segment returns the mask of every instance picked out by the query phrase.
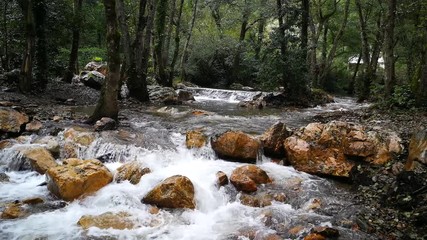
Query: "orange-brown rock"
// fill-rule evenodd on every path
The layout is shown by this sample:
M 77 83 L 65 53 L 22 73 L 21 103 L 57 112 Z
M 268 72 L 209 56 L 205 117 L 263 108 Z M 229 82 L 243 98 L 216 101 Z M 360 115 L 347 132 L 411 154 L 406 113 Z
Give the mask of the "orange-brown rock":
M 64 131 L 63 135 L 65 140 L 71 142 L 78 144 L 82 146 L 89 146 L 96 138 L 96 137 L 95 133 L 83 128 L 77 127 L 73 127 Z
M 257 184 L 263 184 L 270 183 L 271 180 L 265 171 L 255 165 L 247 165 L 236 168 L 231 175 L 230 180 L 237 190 L 247 192 L 253 192 L 257 191 Z
M 257 158 L 258 153 L 261 145 L 257 140 L 250 136 L 240 131 L 229 131 L 217 135 L 211 138 L 211 145 L 216 154 L 222 159 L 246 163 L 255 163 Z
M 28 198 L 23 200 L 22 203 L 26 204 L 33 205 L 39 204 L 44 202 L 44 200 L 38 197 L 33 197 L 35 198 Z
M 223 172 L 222 171 L 218 171 L 216 174 L 217 180 L 217 186 L 224 186 L 228 184 L 229 182 L 227 175 Z
M 326 240 L 327 238 L 322 235 L 316 233 L 312 233 L 310 234 L 305 237 L 304 236 L 304 240 Z
M 115 178 L 117 182 L 119 182 L 127 180 L 131 183 L 134 184 L 138 184 L 142 176 L 152 171 L 148 168 L 144 168 L 137 162 L 130 162 L 124 164 L 117 169 L 117 172 Z
M 340 235 L 338 230 L 330 227 L 319 226 L 312 229 L 312 232 L 316 234 L 319 234 L 325 237 L 330 238 L 338 238 L 339 236 Z
M 193 109 L 192 113 L 191 111 L 192 115 L 197 116 L 204 116 L 213 115 L 213 113 L 202 110 L 195 109 L 194 111 Z
M 0 107 L 0 132 L 6 132 L 17 133 L 21 131 L 21 126 L 29 122 L 29 118 L 26 114 L 22 113 L 10 108 Z
M 21 150 L 20 152 L 23 156 L 30 164 L 32 169 L 36 171 L 41 174 L 45 174 L 46 171 L 51 168 L 57 166 L 57 164 L 51 153 L 43 147 L 34 147 L 30 148 L 29 148 Z
M 1 215 L 1 219 L 14 219 L 22 217 L 25 215 L 25 212 L 20 203 L 12 203 L 6 205 Z
M 421 163 L 425 165 L 427 165 L 427 129 L 418 129 L 412 136 L 410 140 L 409 147 L 409 154 L 405 167 L 406 170 L 413 170 L 417 166 L 416 165 Z
M 109 228 L 121 230 L 126 229 L 133 229 L 135 226 L 135 224 L 131 218 L 131 215 L 125 212 L 111 213 L 113 212 L 107 212 L 100 215 L 85 215 L 81 217 L 77 223 L 80 226 L 85 230 L 91 227 L 96 227 L 102 229 L 109 229 Z
M 152 189 L 142 200 L 144 203 L 156 205 L 157 207 L 164 208 L 186 208 L 193 209 L 195 208 L 194 191 L 194 187 L 190 179 L 184 176 L 179 175 L 175 175 L 164 180 Z
M 112 181 L 113 177 L 110 171 L 98 160 L 92 160 L 68 159 L 64 161 L 64 165 L 51 168 L 46 172 L 47 182 L 47 187 L 53 194 L 62 199 L 69 201 L 73 200 L 81 196 L 95 192 L 103 187 Z
M 207 140 L 207 136 L 205 134 L 198 130 L 190 130 L 192 131 L 187 131 L 186 136 L 186 144 L 187 148 L 191 149 L 192 148 L 200 148 L 206 145 Z
M 264 152 L 265 156 L 280 158 L 285 157 L 285 150 L 283 144 L 285 139 L 291 136 L 292 132 L 291 130 L 287 128 L 285 124 L 281 122 L 277 122 L 263 134 L 260 140 L 261 140 L 262 145 Z
M 43 126 L 43 125 L 40 121 L 36 120 L 32 120 L 32 121 L 26 124 L 25 129 L 26 131 L 31 132 L 36 132 L 40 130 Z

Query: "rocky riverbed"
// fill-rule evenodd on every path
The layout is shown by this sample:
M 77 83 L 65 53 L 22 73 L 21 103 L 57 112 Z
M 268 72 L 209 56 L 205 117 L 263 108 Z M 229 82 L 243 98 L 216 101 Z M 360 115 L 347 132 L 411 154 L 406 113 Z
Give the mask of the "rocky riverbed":
M 338 239 L 423 239 L 427 220 L 426 203 L 427 193 L 425 163 L 425 152 L 409 155 L 410 143 L 413 132 L 426 133 L 421 128 L 427 126 L 427 112 L 419 110 L 385 112 L 367 107 L 348 109 L 311 109 L 307 111 L 287 110 L 285 116 L 277 114 L 277 110 L 243 110 L 225 105 L 215 107 L 184 102 L 183 106 L 143 106 L 130 100 L 122 100 L 118 130 L 98 133 L 82 122 L 93 108 L 87 106 L 96 102 L 99 93 L 84 86 L 51 82 L 47 92 L 30 96 L 26 96 L 13 92 L 2 92 L 0 99 L 2 111 L 13 111 L 6 114 L 16 116 L 11 122 L 1 121 L 3 130 L 1 148 L 6 149 L 25 143 L 44 147 L 21 151 L 22 161 L 13 167 L 17 170 L 33 169 L 39 173 L 26 177 L 35 178 L 47 171 L 47 186 L 36 186 L 35 196 L 51 196 L 47 199 L 28 198 L 2 202 L 3 218 L 25 218 L 30 214 L 37 214 L 69 206 L 67 202 L 88 193 L 78 193 L 63 184 L 59 174 L 70 171 L 69 167 L 81 169 L 69 175 L 84 174 L 78 179 L 84 179 L 89 192 L 95 192 L 113 180 L 112 171 L 116 182 L 128 181 L 135 185 L 153 170 L 159 172 L 161 167 L 155 165 L 146 169 L 128 160 L 130 145 L 143 148 L 139 153 L 149 158 L 151 153 L 144 149 L 154 149 L 161 145 L 167 149 L 175 144 L 168 141 L 184 138 L 173 134 L 186 134 L 187 148 L 203 149 L 198 154 L 205 156 L 212 149 L 220 159 L 256 164 L 261 169 L 242 169 L 245 165 L 224 162 L 220 164 L 225 172 L 215 174 L 218 188 L 227 182 L 224 178 L 230 178 L 231 184 L 221 188 L 231 205 L 237 199 L 242 205 L 263 209 L 264 228 L 241 228 L 239 233 L 222 235 L 219 239 L 240 239 L 244 237 L 251 239 L 280 239 L 292 237 L 300 239 L 319 239 L 336 238 L 338 229 L 342 236 Z M 199 185 L 174 170 L 175 175 L 162 179 L 157 176 L 142 185 L 149 187 L 142 201 L 155 207 L 146 211 L 164 215 L 170 214 L 161 208 L 201 208 L 203 213 L 207 209 L 193 193 L 202 191 Z M 303 196 L 298 192 L 309 191 L 307 176 L 283 177 L 288 170 L 272 163 L 260 163 L 257 149 L 262 147 L 267 162 L 290 165 L 299 170 L 319 176 L 328 180 L 315 179 L 320 185 L 313 186 L 320 191 L 331 191 L 330 187 L 323 188 L 321 184 L 339 186 L 339 191 L 335 186 L 337 196 L 347 193 L 352 199 L 346 199 L 348 211 L 333 205 L 334 200 Z M 105 222 L 113 222 L 118 230 L 135 226 L 134 217 L 120 207 L 117 213 L 106 213 L 96 220 L 92 219 L 103 212 L 80 216 L 79 224 L 83 230 L 95 226 L 101 228 Z M 320 219 L 317 223 L 316 217 L 291 219 L 291 225 L 283 225 L 287 218 L 267 208 L 273 202 L 273 207 L 290 206 L 298 210 L 307 208 Z M 144 215 L 144 226 L 163 226 L 158 221 L 168 219 L 148 216 Z M 419 150 L 427 136 L 422 134 L 413 139 L 412 149 Z M 182 202 L 177 202 L 160 193 L 166 191 L 181 195 Z M 117 152 L 97 142 L 101 138 L 106 142 L 113 138 Z M 63 160 L 77 157 L 98 158 L 99 162 L 86 162 L 82 160 Z M 105 182 L 90 183 L 92 174 L 101 174 Z M 21 181 L 9 171 L 0 176 L 5 183 L 8 178 Z M 332 226 L 319 224 L 332 215 Z M 97 145 L 111 150 L 92 151 Z M 193 164 L 213 164 L 196 159 Z M 164 233 L 165 239 L 172 239 L 173 234 Z M 178 150 L 178 154 L 188 155 L 186 151 Z M 272 124 L 285 119 L 285 124 Z M 114 164 L 119 159 L 121 170 Z M 294 115 L 298 117 L 288 119 L 286 115 Z M 143 132 L 134 131 L 142 126 Z M 94 152 L 107 154 L 94 156 Z M 177 103 L 167 98 L 167 103 Z M 104 169 L 102 162 L 106 163 L 108 169 Z M 232 125 L 231 131 L 225 132 Z M 212 165 L 212 170 L 219 167 Z M 174 221 L 190 221 L 184 219 Z M 12 125 L 18 122 L 18 127 Z

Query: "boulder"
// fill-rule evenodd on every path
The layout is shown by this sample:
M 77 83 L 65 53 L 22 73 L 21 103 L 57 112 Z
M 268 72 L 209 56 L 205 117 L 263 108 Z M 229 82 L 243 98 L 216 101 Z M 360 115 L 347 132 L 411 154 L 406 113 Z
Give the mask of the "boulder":
M 87 129 L 82 128 L 78 127 L 73 127 L 65 130 L 63 134 L 65 141 L 66 141 L 78 144 L 82 146 L 89 146 L 96 138 L 96 134 Z
M 31 132 L 38 132 L 43 126 L 43 125 L 40 121 L 36 120 L 32 120 L 32 121 L 26 124 L 25 129 L 26 131 Z
M 308 234 L 308 235 L 304 237 L 304 240 L 327 240 L 327 238 L 322 235 L 321 235 L 317 233 L 312 233 Z
M 409 154 L 405 167 L 406 170 L 414 170 L 418 163 L 418 166 L 421 162 L 422 164 L 427 165 L 427 129 L 418 129 L 412 136 L 410 140 L 409 147 Z
M 156 205 L 157 207 L 164 208 L 186 208 L 193 209 L 195 208 L 194 193 L 194 187 L 191 181 L 187 177 L 179 175 L 175 175 L 164 180 L 152 189 L 142 200 L 143 203 Z
M 178 103 L 178 96 L 176 92 L 173 88 L 169 87 L 163 87 L 155 85 L 150 85 L 149 84 L 148 89 L 150 100 L 151 101 L 155 103 L 162 103 L 166 104 L 171 103 Z
M 224 186 L 228 184 L 229 182 L 227 175 L 223 172 L 222 171 L 218 171 L 216 174 L 217 180 L 217 186 Z
M 330 238 L 338 238 L 340 235 L 339 231 L 336 229 L 329 227 L 320 226 L 312 229 L 312 232 L 318 234 L 319 234 L 325 237 Z
M 115 120 L 111 118 L 106 117 L 102 117 L 101 119 L 96 122 L 94 126 L 96 132 L 97 131 L 113 130 L 117 128 L 117 124 Z
M 50 192 L 51 192 L 58 197 L 67 201 L 73 200 L 81 196 L 95 192 L 103 187 L 112 181 L 113 177 L 110 171 L 98 160 L 92 160 L 68 159 L 64 161 L 64 165 L 51 168 L 46 172 L 47 186 Z
M 292 131 L 288 128 L 287 128 L 285 124 L 281 122 L 277 122 L 262 135 L 260 140 L 261 140 L 262 145 L 264 153 L 267 157 L 281 158 L 285 157 L 285 149 L 283 144 L 286 138 L 290 137 L 292 135 Z
M 41 174 L 45 174 L 46 171 L 51 168 L 57 166 L 57 164 L 51 153 L 43 147 L 33 147 L 29 148 L 20 150 L 20 152 L 27 162 L 28 161 L 30 164 L 31 168 Z
M 179 89 L 177 95 L 178 95 L 177 97 L 178 101 L 195 101 L 195 99 L 192 93 L 193 92 L 187 91 L 189 90 L 185 90 Z
M 193 148 L 200 148 L 206 145 L 207 140 L 207 136 L 199 130 L 191 130 L 186 132 L 186 147 L 190 149 Z
M 118 182 L 126 181 L 127 179 L 130 183 L 134 184 L 138 184 L 142 176 L 151 172 L 152 171 L 148 168 L 144 168 L 137 162 L 130 162 L 124 164 L 117 169 L 117 172 L 115 176 L 115 180 Z
M 111 212 L 107 212 L 99 215 L 85 215 L 81 217 L 77 223 L 81 227 L 86 230 L 92 227 L 96 227 L 102 229 L 109 229 L 109 228 L 121 230 L 126 229 L 133 229 L 135 226 L 135 224 L 131 218 L 131 214 L 124 212 L 113 213 Z
M 36 197 L 32 197 L 34 198 L 28 198 L 23 200 L 22 203 L 25 204 L 31 205 L 35 205 L 39 204 L 44 203 L 44 200 L 42 198 Z
M 99 90 L 101 89 L 103 84 L 104 84 L 105 78 L 105 76 L 101 73 L 97 71 L 82 71 L 80 75 L 80 81 L 86 86 L 94 89 Z
M 0 107 L 0 132 L 18 133 L 21 131 L 21 127 L 25 124 L 29 122 L 29 118 L 26 114 L 22 113 L 10 108 Z
M 26 214 L 23 208 L 21 203 L 12 203 L 6 205 L 2 213 L 1 214 L 1 219 L 14 219 L 22 217 Z
M 33 143 L 36 144 L 40 144 L 50 152 L 53 154 L 58 154 L 60 151 L 60 146 L 58 141 L 55 137 L 51 136 L 45 136 L 35 140 Z
M 312 123 L 301 129 L 292 136 L 286 139 L 284 143 L 287 157 L 290 163 L 298 170 L 314 174 L 335 176 L 340 177 L 349 177 L 349 173 L 355 162 L 349 159 L 356 159 L 373 164 L 384 164 L 390 161 L 394 155 L 402 152 L 403 148 L 401 144 L 401 140 L 395 133 L 382 131 L 378 129 L 368 129 L 360 125 L 345 122 L 333 121 L 325 124 L 317 123 Z
M 240 131 L 227 131 L 224 133 L 218 134 L 211 138 L 211 145 L 213 149 L 219 158 L 226 160 L 235 161 L 245 163 L 255 163 L 257 159 L 258 154 L 260 147 L 260 143 L 254 138 Z
M 96 71 L 101 73 L 105 76 L 107 75 L 108 71 L 108 67 L 106 63 L 101 62 L 91 61 L 84 67 L 84 70 L 89 71 Z
M 264 184 L 272 182 L 271 180 L 265 171 L 255 165 L 247 165 L 236 168 L 231 175 L 230 180 L 237 190 L 247 192 L 253 192 L 257 191 L 257 184 Z

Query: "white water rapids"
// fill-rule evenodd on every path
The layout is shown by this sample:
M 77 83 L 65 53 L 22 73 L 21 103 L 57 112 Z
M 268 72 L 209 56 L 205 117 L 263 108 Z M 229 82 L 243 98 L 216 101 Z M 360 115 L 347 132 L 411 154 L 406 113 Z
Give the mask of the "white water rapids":
M 71 202 L 62 208 L 39 211 L 24 218 L 13 220 L 0 220 L 0 239 L 156 239 L 173 240 L 177 239 L 190 240 L 263 239 L 270 234 L 275 234 L 285 239 L 300 239 L 315 226 L 332 226 L 340 231 L 341 235 L 340 239 L 372 239 L 361 232 L 355 232 L 340 222 L 351 219 L 357 209 L 346 190 L 327 180 L 296 171 L 291 167 L 283 166 L 273 163 L 266 157 L 261 158 L 258 164 L 275 181 L 269 186 L 260 187 L 272 191 L 286 194 L 288 200 L 284 203 L 273 201 L 272 205 L 261 208 L 250 207 L 241 204 L 233 185 L 217 188 L 215 174 L 219 171 L 223 171 L 229 176 L 234 169 L 243 164 L 224 161 L 217 158 L 209 145 L 199 149 L 187 149 L 184 144 L 185 140 L 184 130 L 199 124 L 214 131 L 233 126 L 237 131 L 243 122 L 254 121 L 253 125 L 262 125 L 255 132 L 266 130 L 274 122 L 283 118 L 281 112 L 269 118 L 265 116 L 233 116 L 221 106 L 227 106 L 232 109 L 236 100 L 247 100 L 253 92 L 241 93 L 234 91 L 213 95 L 212 92 L 203 96 L 204 89 L 197 98 L 201 107 L 209 105 L 214 100 L 220 103 L 220 109 L 216 114 L 196 120 L 190 118 L 182 121 L 169 116 L 149 116 L 144 119 L 136 118 L 131 119 L 131 130 L 142 134 L 147 145 L 113 141 L 104 135 L 87 147 L 80 147 L 79 158 L 88 159 L 111 153 L 114 160 L 105 164 L 113 173 L 125 162 L 135 160 L 150 168 L 152 172 L 142 177 L 139 184 L 133 185 L 126 181 L 121 183 L 111 183 L 91 196 Z M 159 213 L 154 215 L 149 213 L 150 206 L 141 203 L 141 199 L 157 184 L 164 179 L 177 174 L 187 176 L 195 186 L 196 210 L 175 210 L 161 209 Z M 53 205 L 60 203 L 54 199 L 45 186 L 40 186 L 45 180 L 45 176 L 34 172 L 6 170 L 9 182 L 0 182 L 0 209 L 8 202 L 36 197 L 43 198 Z M 76 222 L 84 215 L 97 215 L 107 212 L 117 213 L 122 211 L 129 212 L 137 225 L 136 229 L 120 230 L 91 228 L 85 232 Z M 10 169 L 11 164 L 17 157 L 10 148 L 0 152 L 0 169 Z M 343 100 L 341 104 L 330 104 L 326 111 L 339 111 L 346 107 L 359 107 L 349 100 Z M 326 107 L 300 111 L 303 116 L 323 111 Z M 321 201 L 322 211 L 316 211 L 311 205 L 315 199 Z M 295 226 L 303 226 L 295 236 L 288 231 Z M 223 126 L 220 122 L 228 118 L 237 118 Z M 255 238 L 249 238 L 245 232 L 254 231 Z M 208 109 L 218 109 L 218 104 Z

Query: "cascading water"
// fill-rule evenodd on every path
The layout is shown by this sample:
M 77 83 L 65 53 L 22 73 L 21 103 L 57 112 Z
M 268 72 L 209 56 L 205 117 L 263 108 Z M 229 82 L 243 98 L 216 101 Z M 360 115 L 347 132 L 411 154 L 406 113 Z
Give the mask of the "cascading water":
M 116 137 L 121 133 L 109 132 L 101 133 L 93 143 L 88 146 L 79 148 L 78 157 L 84 159 L 108 155 L 108 161 L 105 165 L 114 173 L 119 166 L 128 161 L 138 161 L 145 167 L 149 167 L 152 172 L 143 176 L 137 185 L 133 185 L 128 182 L 111 183 L 92 195 L 72 202 L 62 208 L 36 212 L 27 217 L 15 220 L 0 221 L 0 236 L 4 239 L 106 239 L 183 239 L 188 240 L 263 239 L 270 234 L 275 234 L 285 239 L 300 239 L 315 226 L 332 226 L 340 231 L 340 239 L 375 239 L 363 233 L 353 231 L 346 223 L 353 221 L 353 216 L 360 208 L 351 201 L 350 195 L 346 189 L 326 180 L 296 171 L 291 167 L 277 165 L 264 157 L 259 166 L 266 171 L 274 182 L 260 187 L 259 191 L 286 195 L 286 202 L 273 201 L 271 205 L 260 208 L 246 206 L 240 203 L 239 195 L 232 185 L 218 188 L 216 184 L 216 173 L 221 170 L 229 176 L 234 169 L 243 164 L 224 161 L 217 158 L 209 145 L 199 149 L 187 149 L 184 144 L 186 130 L 202 127 L 209 133 L 220 131 L 230 128 L 259 134 L 267 129 L 270 125 L 278 120 L 288 120 L 299 121 L 293 125 L 304 125 L 304 119 L 315 111 L 324 111 L 315 109 L 283 113 L 277 110 L 266 114 L 241 113 L 238 107 L 230 103 L 230 97 L 224 97 L 229 110 L 221 108 L 205 116 L 191 116 L 191 114 L 182 114 L 175 118 L 170 116 L 176 112 L 159 114 L 147 111 L 140 115 L 133 113 L 128 131 L 135 135 L 127 139 Z M 150 214 L 150 206 L 143 204 L 141 200 L 149 190 L 164 179 L 177 174 L 186 176 L 194 183 L 196 210 L 172 210 L 162 209 L 156 214 Z M 11 178 L 8 182 L 0 182 L 0 204 L 32 197 L 40 197 L 55 205 L 56 201 L 42 184 L 46 178 L 34 172 L 9 170 L 5 173 Z M 91 228 L 85 231 L 76 224 L 82 215 L 97 215 L 107 212 L 124 212 L 130 213 L 136 224 L 136 229 L 119 230 Z M 1 150 L 0 155 L 0 163 L 4 166 L 15 160 L 10 150 Z M 181 113 L 193 108 L 203 108 L 208 100 L 193 103 L 189 108 L 177 109 Z M 286 114 L 296 115 L 292 118 L 285 118 Z M 231 109 L 235 109 L 236 115 L 232 115 Z M 291 231 L 299 226 L 299 232 Z M 353 103 L 352 107 L 359 107 Z

